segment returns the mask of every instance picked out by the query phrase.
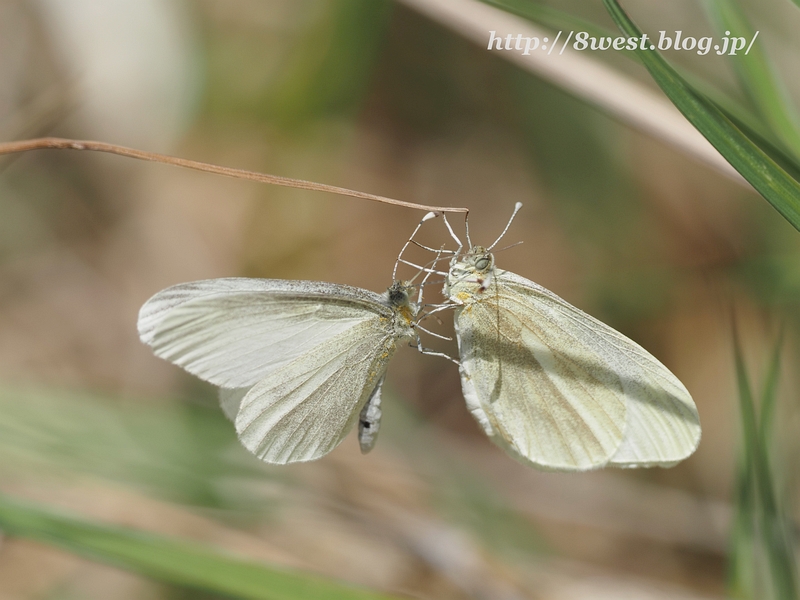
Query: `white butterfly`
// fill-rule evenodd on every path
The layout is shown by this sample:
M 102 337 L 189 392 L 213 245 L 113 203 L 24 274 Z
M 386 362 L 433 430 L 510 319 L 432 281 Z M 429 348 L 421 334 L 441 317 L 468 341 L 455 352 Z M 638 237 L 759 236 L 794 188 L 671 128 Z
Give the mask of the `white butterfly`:
M 220 399 L 225 414 L 234 422 L 240 440 L 249 451 L 268 463 L 284 463 L 313 460 L 327 454 L 341 442 L 358 419 L 362 453 L 373 447 L 380 423 L 380 394 L 388 363 L 401 340 L 416 338 L 415 323 L 419 306 L 408 298 L 414 291 L 409 283 L 396 282 L 382 295 L 353 287 L 322 282 L 235 278 L 182 283 L 159 292 L 141 307 L 138 324 L 140 337 L 160 357 L 221 388 Z
M 543 287 L 516 274 L 497 268 L 491 250 L 497 242 L 488 248 L 473 246 L 464 254 L 456 253 L 451 262 L 443 293 L 455 306 L 455 327 L 459 348 L 462 389 L 470 412 L 493 441 L 520 462 L 547 470 L 582 471 L 608 466 L 621 467 L 671 466 L 691 455 L 698 446 L 700 435 L 699 417 L 692 398 L 681 382 L 659 361 L 632 340 L 575 307 Z

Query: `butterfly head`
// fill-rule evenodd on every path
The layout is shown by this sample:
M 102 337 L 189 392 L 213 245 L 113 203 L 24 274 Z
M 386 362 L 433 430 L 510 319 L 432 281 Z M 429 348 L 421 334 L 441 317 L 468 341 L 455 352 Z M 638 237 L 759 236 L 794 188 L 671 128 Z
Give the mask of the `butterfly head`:
M 494 255 L 486 248 L 482 246 L 474 246 L 462 257 L 453 259 L 447 279 L 445 294 L 452 299 L 462 302 L 468 298 L 486 291 L 492 282 L 495 268 L 495 262 Z
M 481 246 L 475 246 L 470 249 L 466 255 L 463 262 L 472 273 L 478 277 L 490 275 L 494 268 L 495 263 L 494 259 L 494 255 L 485 248 Z

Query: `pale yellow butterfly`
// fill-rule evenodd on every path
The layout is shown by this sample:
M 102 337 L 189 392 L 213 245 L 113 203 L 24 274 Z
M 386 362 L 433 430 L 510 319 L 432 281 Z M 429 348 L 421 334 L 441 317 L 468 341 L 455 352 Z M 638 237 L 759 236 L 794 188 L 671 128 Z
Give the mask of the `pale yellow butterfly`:
M 547 470 L 582 471 L 608 466 L 621 467 L 671 466 L 691 455 L 698 446 L 701 431 L 696 407 L 687 389 L 662 363 L 636 343 L 536 283 L 496 266 L 492 249 L 500 238 L 488 248 L 471 245 L 466 253 L 456 252 L 452 258 L 443 293 L 455 307 L 455 327 L 459 348 L 462 389 L 469 410 L 492 441 L 520 462 Z

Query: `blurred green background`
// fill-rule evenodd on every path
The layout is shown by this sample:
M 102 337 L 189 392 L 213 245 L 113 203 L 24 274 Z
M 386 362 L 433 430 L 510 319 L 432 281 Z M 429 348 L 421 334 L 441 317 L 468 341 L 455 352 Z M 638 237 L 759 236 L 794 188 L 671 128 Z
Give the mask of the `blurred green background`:
M 349 198 L 265 186 L 116 157 L 50 150 L 3 158 L 0 164 L 0 493 L 19 501 L 216 548 L 271 565 L 327 576 L 386 593 L 436 599 L 540 599 L 792 597 L 775 581 L 775 538 L 756 539 L 773 526 L 784 536 L 783 573 L 794 571 L 800 420 L 796 353 L 800 299 L 800 234 L 756 193 L 650 135 L 642 134 L 578 97 L 460 36 L 456 20 L 431 21 L 408 5 L 443 3 L 372 0 L 7 0 L 0 4 L 0 141 L 49 135 L 99 140 L 220 164 L 332 184 L 421 203 L 470 207 L 472 240 L 488 243 L 501 231 L 516 201 L 525 203 L 505 241 L 525 243 L 499 254 L 500 265 L 543 285 L 642 344 L 680 377 L 698 404 L 704 435 L 698 452 L 676 468 L 566 475 L 537 472 L 515 463 L 485 439 L 465 408 L 454 365 L 403 348 L 390 366 L 381 439 L 372 453 L 361 457 L 354 435 L 316 464 L 265 466 L 243 450 L 216 403 L 215 390 L 153 356 L 138 340 L 135 323 L 140 304 L 163 287 L 195 279 L 236 276 L 324 280 L 384 291 L 395 257 L 423 213 Z M 10 534 L 0 538 L 0 599 L 216 598 L 219 592 L 160 582 Z M 791 106 L 800 95 L 800 10 L 787 0 L 740 1 Z M 640 0 L 624 4 L 643 28 L 718 36 L 713 4 L 684 0 L 656 5 Z M 703 85 L 759 114 L 758 97 L 738 82 L 737 64 L 724 57 L 678 52 L 666 57 Z M 560 16 L 614 29 L 601 3 L 551 0 Z M 630 80 L 656 90 L 646 71 L 622 55 L 593 55 Z M 747 486 L 773 492 L 774 521 L 757 521 Z M 757 411 L 765 398 L 761 437 L 747 443 L 739 409 Z M 440 222 L 425 226 L 421 239 L 437 246 L 447 240 Z M 766 460 L 771 480 L 748 467 L 754 452 Z M 742 357 L 737 372 L 731 322 L 736 321 Z

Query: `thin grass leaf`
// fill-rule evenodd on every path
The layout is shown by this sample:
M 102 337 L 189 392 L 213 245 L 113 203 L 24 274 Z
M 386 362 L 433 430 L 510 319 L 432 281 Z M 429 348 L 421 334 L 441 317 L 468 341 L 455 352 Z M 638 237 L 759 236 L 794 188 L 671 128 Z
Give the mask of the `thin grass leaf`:
M 743 431 L 743 444 L 745 457 L 754 457 L 757 450 L 758 433 L 756 411 L 752 391 L 742 353 L 737 329 L 734 323 L 733 332 L 734 358 Z
M 754 127 L 752 121 L 740 120 L 741 113 L 728 111 L 728 107 L 715 101 L 711 101 L 731 122 L 738 129 L 755 144 L 795 181 L 800 181 L 800 162 L 792 156 L 780 141 L 775 139 L 771 133 L 765 131 L 764 127 L 758 124 Z M 696 93 L 703 94 L 695 89 Z
M 772 432 L 772 426 L 777 396 L 777 391 L 780 373 L 781 359 L 783 339 L 783 332 L 782 330 L 775 345 L 766 378 L 762 395 L 762 399 L 759 418 L 759 434 L 761 439 L 765 441 L 771 438 Z
M 796 157 L 800 157 L 800 122 L 786 90 L 779 80 L 771 63 L 757 34 L 736 2 L 732 0 L 710 0 L 707 5 L 720 33 L 729 32 L 733 36 L 741 36 L 749 40 L 754 40 L 747 54 L 740 52 L 734 56 L 728 56 L 735 68 L 742 86 L 751 98 L 771 130 Z
M 0 528 L 8 535 L 30 538 L 60 547 L 71 552 L 141 574 L 161 581 L 239 598 L 260 600 L 392 600 L 388 596 L 354 588 L 318 576 L 283 570 L 236 558 L 196 544 L 167 538 L 130 529 L 93 523 L 69 517 L 0 495 Z
M 755 455 L 758 491 L 760 501 L 761 525 L 767 558 L 772 576 L 773 589 L 780 600 L 794 600 L 797 596 L 797 577 L 795 556 L 791 531 L 791 525 L 781 512 L 777 499 L 776 487 L 769 458 L 770 453 L 769 444 L 772 432 L 772 420 L 777 394 L 777 385 L 779 380 L 782 339 L 782 334 L 776 343 L 765 382 L 759 421 L 758 447 Z
M 657 52 L 648 50 L 637 50 L 644 65 L 667 96 L 683 114 L 709 141 L 736 170 L 796 228 L 800 231 L 800 183 L 792 177 L 764 152 L 757 144 L 738 129 L 725 115 L 705 97 L 694 90 Z M 641 32 L 615 0 L 603 0 L 606 8 L 623 33 L 631 37 L 641 37 Z
M 731 553 L 729 559 L 729 589 L 733 598 L 756 598 L 758 574 L 757 563 L 758 559 L 756 537 L 757 505 L 755 490 L 757 486 L 754 455 L 757 435 L 756 414 L 752 393 L 740 346 L 737 327 L 733 323 L 733 339 L 736 377 L 742 427 L 742 449 L 737 468 L 737 477 L 735 494 L 736 510 L 731 532 Z
M 755 527 L 756 503 L 754 493 L 755 485 L 753 481 L 754 474 L 751 461 L 742 451 L 737 464 L 734 496 L 735 512 L 731 526 L 728 571 L 728 588 L 733 598 L 753 598 L 756 587 L 756 564 L 755 541 L 756 532 Z
M 780 369 L 780 356 L 781 340 L 776 344 L 765 383 L 759 420 L 743 357 L 737 331 L 734 324 L 734 356 L 743 432 L 743 459 L 740 464 L 737 486 L 737 514 L 734 522 L 730 580 L 732 592 L 739 597 L 758 594 L 758 547 L 762 548 L 770 572 L 772 593 L 780 600 L 795 600 L 797 596 L 797 577 L 790 523 L 781 513 L 777 500 L 777 494 L 769 463 L 768 443 L 771 417 L 774 408 Z

